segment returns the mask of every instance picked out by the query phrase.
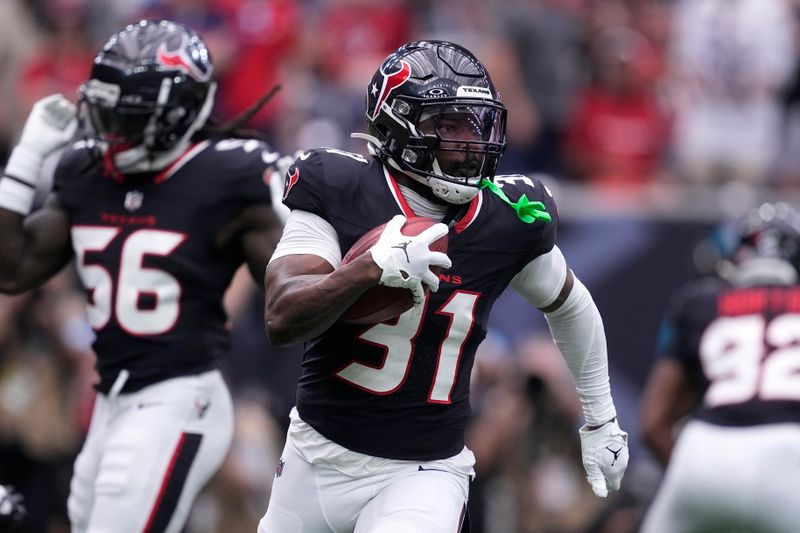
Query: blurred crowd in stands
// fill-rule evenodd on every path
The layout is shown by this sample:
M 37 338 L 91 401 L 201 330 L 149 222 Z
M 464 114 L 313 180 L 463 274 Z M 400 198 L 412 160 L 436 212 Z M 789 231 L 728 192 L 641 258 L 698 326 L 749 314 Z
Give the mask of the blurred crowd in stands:
M 417 38 L 450 39 L 469 48 L 486 64 L 509 109 L 508 149 L 501 162 L 500 173 L 548 173 L 554 185 L 596 185 L 636 203 L 643 186 L 661 184 L 716 186 L 735 182 L 789 193 L 800 191 L 800 35 L 797 31 L 799 0 L 5 0 L 0 1 L 0 163 L 4 162 L 34 101 L 57 91 L 74 98 L 102 41 L 126 24 L 144 17 L 170 18 L 196 29 L 209 44 L 219 77 L 218 118 L 225 119 L 242 112 L 277 83 L 283 90 L 248 124 L 285 154 L 304 147 L 329 146 L 364 153 L 364 144 L 348 134 L 364 130 L 364 91 L 377 65 L 400 43 Z M 521 343 L 490 336 L 480 350 L 474 381 L 475 418 L 468 439 L 477 456 L 479 472 L 471 502 L 473 532 L 514 533 L 633 532 L 654 487 L 652 475 L 632 467 L 623 484 L 628 489 L 603 501 L 595 499 L 583 477 L 576 431 L 580 412 L 568 372 L 551 342 L 532 335 Z M 92 333 L 83 318 L 83 299 L 69 270 L 42 289 L 17 297 L 0 296 L 0 483 L 11 483 L 25 493 L 33 532 L 68 532 L 65 505 L 70 470 L 91 414 L 93 372 Z M 194 508 L 189 533 L 252 532 L 264 509 L 282 441 L 301 351 L 268 347 L 261 318 L 262 296 L 243 275 L 227 299 L 235 341 L 225 368 L 236 397 L 236 436 L 231 456 Z
M 302 0 L 6 0 L 0 7 L 0 64 L 3 85 L 0 103 L 0 152 L 6 154 L 33 102 L 54 91 L 72 95 L 87 75 L 92 56 L 110 33 L 141 17 L 166 17 L 185 23 L 200 32 L 211 48 L 221 85 L 217 106 L 224 119 L 240 112 L 278 82 L 284 91 L 250 123 L 283 150 L 322 144 L 362 151 L 362 146 L 349 139 L 349 133 L 362 128 L 364 87 L 379 61 L 399 43 L 420 37 L 451 39 L 473 49 L 490 68 L 511 112 L 509 147 L 503 166 L 516 171 L 546 171 L 563 180 L 627 185 L 655 180 L 713 181 L 731 180 L 792 185 L 796 180 L 795 149 L 800 140 L 797 104 L 800 87 L 797 77 L 796 1 L 790 0 L 698 0 L 684 3 L 674 0 Z

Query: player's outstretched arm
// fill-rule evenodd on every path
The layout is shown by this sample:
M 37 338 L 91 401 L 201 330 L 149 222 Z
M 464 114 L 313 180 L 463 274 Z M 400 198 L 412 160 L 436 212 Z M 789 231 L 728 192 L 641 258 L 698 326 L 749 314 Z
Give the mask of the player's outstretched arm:
M 691 413 L 698 401 L 697 391 L 692 383 L 686 370 L 677 360 L 669 358 L 661 358 L 654 364 L 645 386 L 639 413 L 640 426 L 644 442 L 662 466 L 666 466 L 668 462 L 675 444 L 675 426 L 680 419 Z
M 69 222 L 55 195 L 51 195 L 43 207 L 27 217 L 0 207 L 0 252 L 0 292 L 8 294 L 17 294 L 37 287 L 61 270 L 69 261 L 72 255 L 69 233 Z
M 609 490 L 618 490 L 628 462 L 627 433 L 621 430 L 616 419 L 616 411 L 610 389 L 605 335 L 599 311 L 585 286 L 572 273 L 559 249 L 555 247 L 550 252 L 534 259 L 512 281 L 512 286 L 531 303 L 544 312 L 554 340 L 566 362 L 575 383 L 586 423 L 580 430 L 583 461 L 589 483 L 597 496 L 606 497 Z
M 24 126 L 19 142 L 12 152 L 0 182 L 0 248 L 0 291 L 8 293 L 18 293 L 37 286 L 63 267 L 69 259 L 69 228 L 67 218 L 56 197 L 52 195 L 43 209 L 29 216 L 44 159 L 71 140 L 77 128 L 76 110 L 74 106 L 61 95 L 52 95 L 36 102 Z

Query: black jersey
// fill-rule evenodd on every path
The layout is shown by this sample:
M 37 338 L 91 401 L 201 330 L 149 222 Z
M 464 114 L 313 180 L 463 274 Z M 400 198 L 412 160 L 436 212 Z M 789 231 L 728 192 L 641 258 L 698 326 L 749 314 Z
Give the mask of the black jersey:
M 488 190 L 482 190 L 450 227 L 448 251 L 453 267 L 441 273 L 439 290 L 427 297 L 421 320 L 413 312 L 374 326 L 355 325 L 339 322 L 317 338 L 307 343 L 297 394 L 297 407 L 301 418 L 326 437 L 350 449 L 375 456 L 398 459 L 425 460 L 449 457 L 461 451 L 464 445 L 463 434 L 470 414 L 469 381 L 476 349 L 485 336 L 491 307 L 515 275 L 532 259 L 551 250 L 556 240 L 557 212 L 552 197 L 539 180 L 523 176 L 497 176 L 495 181 L 513 202 L 525 194 L 529 200 L 543 202 L 553 221 L 525 224 L 510 207 Z M 328 221 L 336 231 L 343 256 L 361 235 L 399 214 L 414 216 L 388 169 L 378 159 L 329 149 L 306 152 L 297 159 L 287 175 L 284 203 L 291 208 L 312 212 Z
M 775 286 L 733 287 L 718 280 L 710 279 L 688 284 L 673 298 L 662 328 L 659 356 L 678 360 L 689 373 L 702 399 L 696 414 L 697 418 L 716 424 L 730 426 L 749 426 L 769 423 L 800 422 L 800 287 Z
M 271 205 L 267 173 L 278 154 L 268 152 L 264 144 L 254 140 L 225 139 L 200 141 L 166 170 L 142 180 L 127 178 L 119 182 L 103 171 L 103 164 L 83 141 L 65 152 L 54 176 L 54 189 L 69 218 L 78 274 L 87 292 L 89 320 L 97 335 L 94 345 L 100 379 L 98 390 L 107 392 L 122 369 L 130 372 L 124 391 L 132 391 L 166 378 L 212 369 L 229 343 L 222 297 L 233 275 L 244 259 L 240 249 L 221 249 L 217 238 L 221 228 L 246 207 L 256 204 Z

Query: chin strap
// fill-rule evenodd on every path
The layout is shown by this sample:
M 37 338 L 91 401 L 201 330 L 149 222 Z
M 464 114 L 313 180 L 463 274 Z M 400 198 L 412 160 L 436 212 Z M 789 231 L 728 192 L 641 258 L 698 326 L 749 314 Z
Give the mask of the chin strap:
M 520 220 L 529 224 L 539 220 L 548 223 L 552 221 L 552 216 L 547 212 L 544 203 L 537 201 L 531 202 L 524 193 L 516 202 L 512 202 L 502 190 L 502 189 L 490 180 L 485 178 L 479 183 L 479 188 L 483 189 L 487 188 L 515 211 Z

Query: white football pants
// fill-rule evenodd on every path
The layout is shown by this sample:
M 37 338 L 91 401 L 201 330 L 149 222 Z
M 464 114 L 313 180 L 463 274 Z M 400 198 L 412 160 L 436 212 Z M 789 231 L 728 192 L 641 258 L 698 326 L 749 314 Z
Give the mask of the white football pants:
M 325 438 L 301 420 L 294 409 L 286 444 L 278 466 L 267 511 L 257 528 L 259 533 L 458 533 L 465 511 L 470 480 L 473 475 L 474 455 L 466 448 L 458 455 L 444 460 L 419 462 L 383 459 L 350 451 Z
M 177 533 L 182 529 L 196 495 L 220 466 L 228 451 L 233 433 L 233 410 L 230 395 L 219 371 L 215 370 L 200 374 L 170 379 L 129 394 L 98 394 L 88 435 L 75 464 L 68 502 L 68 509 L 73 533 Z
M 699 421 L 690 421 L 680 435 L 660 489 L 646 516 L 641 533 L 705 533 L 718 531 L 772 533 L 789 533 L 800 528 L 800 424 L 777 424 L 747 427 L 723 427 Z

